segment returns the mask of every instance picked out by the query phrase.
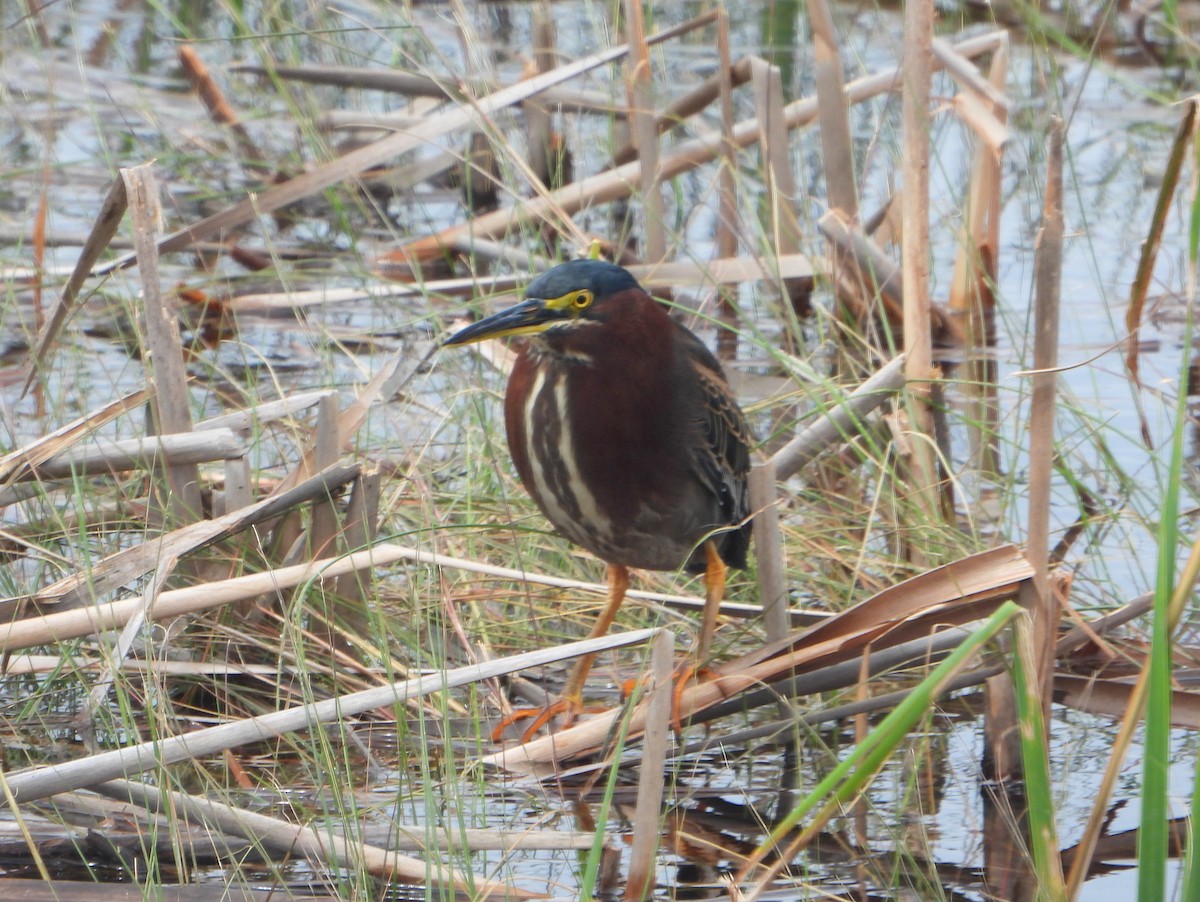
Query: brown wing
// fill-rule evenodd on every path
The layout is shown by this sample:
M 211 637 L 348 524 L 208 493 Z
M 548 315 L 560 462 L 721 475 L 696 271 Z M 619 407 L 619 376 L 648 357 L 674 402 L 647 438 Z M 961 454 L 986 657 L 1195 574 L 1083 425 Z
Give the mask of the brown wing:
M 693 448 L 691 465 L 695 473 L 718 501 L 724 524 L 739 527 L 724 534 L 718 546 L 725 563 L 735 567 L 744 567 L 749 543 L 749 523 L 742 523 L 749 515 L 748 483 L 751 437 L 748 424 L 730 389 L 719 363 L 697 337 L 680 326 L 687 339 L 684 344 L 699 387 L 697 432 L 701 439 Z

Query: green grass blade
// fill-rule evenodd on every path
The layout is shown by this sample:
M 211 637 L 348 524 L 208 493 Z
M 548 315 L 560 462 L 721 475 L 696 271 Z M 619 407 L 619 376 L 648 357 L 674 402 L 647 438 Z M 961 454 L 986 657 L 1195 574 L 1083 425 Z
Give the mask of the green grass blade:
M 1174 591 L 1181 473 L 1183 464 L 1187 406 L 1188 353 L 1186 349 L 1182 356 L 1170 457 L 1157 534 L 1158 556 L 1154 604 L 1154 618 L 1151 633 L 1142 793 L 1142 814 L 1138 839 L 1138 881 L 1140 902 L 1157 902 L 1166 898 L 1166 864 L 1169 854 L 1168 819 L 1168 787 L 1172 662 L 1169 607 Z M 1194 279 L 1200 211 L 1200 195 L 1192 198 L 1189 237 L 1189 248 Z M 1190 350 L 1193 330 L 1192 312 L 1189 304 L 1182 347 Z
M 1055 821 L 1055 811 L 1049 773 L 1047 735 L 1037 677 L 1037 654 L 1033 642 L 1031 621 L 1026 617 L 1019 617 L 1014 622 L 1015 648 L 1013 672 L 1019 721 L 1021 752 L 1027 800 L 1029 838 L 1038 884 L 1038 899 L 1047 902 L 1066 902 L 1067 898 Z
M 1157 902 L 1166 898 L 1166 863 L 1168 856 L 1168 803 L 1169 737 L 1171 722 L 1171 643 L 1168 609 L 1174 585 L 1180 474 L 1182 465 L 1184 425 L 1186 421 L 1186 393 L 1181 390 L 1172 446 L 1171 461 L 1164 494 L 1158 533 L 1158 564 L 1151 634 L 1143 775 L 1141 820 L 1138 839 L 1139 899 L 1143 902 Z M 1188 348 L 1191 342 L 1189 325 L 1183 347 Z
M 994 638 L 1007 623 L 1022 610 L 1012 601 L 1005 603 L 971 634 L 911 692 L 909 696 L 896 708 L 780 822 L 768 838 L 754 853 L 751 860 L 758 861 L 800 822 L 802 818 L 824 801 L 833 814 L 837 808 L 855 798 L 867 785 L 916 724 L 929 710 L 945 686 L 968 662 L 974 653 Z
M 1183 899 L 1200 899 L 1200 868 L 1196 865 L 1200 859 L 1200 833 L 1196 827 L 1200 822 L 1200 760 L 1194 778 L 1187 838 L 1185 850 Z M 1192 346 L 1194 289 L 1197 260 L 1200 253 L 1200 193 L 1192 198 L 1189 234 L 1189 248 L 1193 283 L 1186 321 L 1183 348 L 1187 349 Z M 1180 389 L 1177 401 L 1177 412 L 1172 461 L 1172 470 L 1169 488 L 1173 486 L 1177 493 L 1182 463 L 1174 456 L 1181 453 L 1183 431 L 1186 413 L 1186 393 Z M 1195 572 L 1189 566 L 1185 571 L 1183 589 L 1188 589 Z M 1186 350 L 1183 356 L 1184 372 L 1181 377 L 1180 387 L 1186 384 L 1188 360 Z M 1200 158 L 1200 146 L 1196 146 L 1196 155 Z M 1162 568 L 1160 559 L 1160 576 Z
M 639 699 L 641 686 L 627 702 L 625 711 L 610 759 L 611 763 L 605 786 L 605 790 L 595 821 L 595 839 L 586 859 L 578 897 L 581 901 L 594 898 L 596 884 L 607 838 L 607 828 L 608 818 L 612 809 L 615 790 L 621 770 L 620 764 L 626 745 L 631 717 Z
M 1197 872 L 1197 862 L 1200 858 L 1200 831 L 1196 828 L 1200 823 L 1200 758 L 1198 758 L 1191 803 L 1186 845 L 1184 852 L 1185 859 L 1184 872 L 1184 889 L 1182 899 L 1200 899 L 1200 876 Z

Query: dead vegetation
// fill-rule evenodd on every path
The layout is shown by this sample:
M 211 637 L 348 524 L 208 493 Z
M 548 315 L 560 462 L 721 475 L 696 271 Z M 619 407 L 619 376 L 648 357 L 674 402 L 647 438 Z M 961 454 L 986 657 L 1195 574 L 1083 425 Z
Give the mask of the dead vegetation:
M 119 862 L 152 862 L 156 880 L 182 882 L 209 862 L 307 860 L 315 883 L 368 899 L 377 879 L 430 884 L 447 893 L 534 898 L 522 854 L 595 847 L 572 893 L 623 881 L 630 899 L 649 888 L 659 843 L 703 861 L 724 861 L 749 899 L 817 837 L 823 820 L 759 846 L 772 825 L 664 795 L 664 762 L 703 761 L 715 744 L 744 756 L 794 754 L 821 724 L 866 715 L 899 707 L 923 676 L 1015 598 L 1033 615 L 1039 698 L 1117 718 L 1137 709 L 1124 669 L 1144 654 L 1106 637 L 1149 608 L 1145 598 L 1077 614 L 1070 578 L 1056 568 L 1094 514 L 1082 501 L 1078 527 L 1051 548 L 1061 241 L 1062 129 L 1052 130 L 1037 267 L 1026 484 L 1019 530 L 1007 534 L 979 508 L 987 486 L 1006 491 L 995 348 L 1003 158 L 1009 142 L 1008 33 L 996 30 L 941 40 L 913 3 L 906 26 L 930 52 L 847 81 L 830 9 L 812 0 L 816 95 L 787 102 L 779 67 L 757 56 L 734 58 L 725 13 L 714 12 L 561 62 L 549 13 L 534 10 L 529 70 L 513 81 L 484 74 L 247 64 L 268 91 L 335 85 L 403 94 L 409 112 L 388 116 L 327 110 L 304 129 L 332 129 L 343 152 L 277 161 L 257 124 L 205 65 L 203 45 L 179 49 L 197 115 L 212 117 L 206 147 L 241 167 L 233 201 L 192 220 L 161 207 L 174 173 L 159 163 L 124 164 L 94 207 L 94 221 L 69 275 L 45 266 L 45 221 L 34 223 L 29 270 L 7 269 L 9 320 L 37 333 L 27 352 L 6 357 L 5 405 L 22 419 L 9 436 L 39 432 L 0 459 L 7 622 L 2 627 L 8 748 L 3 787 L 13 825 L 43 879 L 63 852 L 45 816 L 130 820 L 142 842 L 112 839 Z M 655 577 L 624 632 L 604 640 L 556 642 L 567 605 L 604 593 L 556 537 L 548 537 L 493 456 L 488 397 L 454 406 L 485 366 L 504 371 L 505 349 L 488 348 L 474 373 L 441 363 L 431 326 L 462 309 L 465 299 L 508 296 L 555 255 L 574 253 L 596 240 L 656 293 L 714 327 L 763 440 L 752 481 L 756 571 L 727 606 L 726 639 L 711 677 L 684 692 L 680 710 L 695 728 L 672 738 L 663 715 L 674 646 L 701 602 Z M 497 679 L 597 649 L 646 649 L 610 659 L 608 675 L 651 675 L 636 695 L 566 731 L 500 749 L 483 739 L 509 703 Z M 336 198 L 375 211 L 431 186 L 465 213 L 356 248 L 370 268 L 352 280 L 306 278 L 296 223 Z M 281 312 L 351 363 L 353 386 L 285 377 L 282 359 L 251 390 L 218 366 L 196 378 L 205 329 L 226 340 Z M 124 290 L 142 383 L 69 418 L 62 390 L 74 335 L 107 278 Z M 943 105 L 975 147 L 948 297 L 931 296 L 928 184 L 932 69 L 945 73 Z M 533 776 L 630 824 L 633 851 L 626 862 L 588 812 L 576 810 L 582 831 L 512 821 L 473 808 L 471 827 L 433 815 L 487 792 L 497 770 Z M 903 95 L 904 188 L 872 214 L 860 211 L 854 106 L 890 94 Z M 828 211 L 809 229 L 793 163 L 793 133 L 817 127 Z M 682 87 L 655 80 L 654 54 L 681 41 L 700 42 L 713 75 Z M 1004 698 L 1005 665 L 995 656 L 958 663 L 936 682 L 945 693 L 989 683 L 989 698 Z M 711 256 L 688 246 L 679 179 L 697 177 L 712 213 Z M 375 303 L 419 308 L 400 337 L 335 314 Z M 367 787 L 424 795 L 418 825 L 369 811 Z M 570 143 L 584 116 L 606 121 L 616 135 L 609 160 Z M 250 796 L 283 800 L 294 781 L 323 799 L 306 811 L 260 812 Z M 994 779 L 1017 779 L 1020 755 L 1004 737 L 990 751 Z M 1200 721 L 1195 694 L 1176 690 L 1174 723 L 1194 730 Z M 578 84 L 595 71 L 625 85 L 624 98 Z M 200 265 L 175 287 L 159 265 L 180 273 L 180 256 Z M 376 410 L 399 407 L 404 424 L 371 425 Z M 431 451 L 440 429 L 454 432 L 455 454 Z M 1129 328 L 1135 331 L 1148 281 L 1140 279 Z M 185 301 L 204 308 L 199 326 L 182 318 Z M 1014 729 L 988 701 L 996 736 Z M 460 18 L 465 59 L 479 41 Z M 114 253 L 124 223 L 133 229 L 131 249 Z M 294 888 L 298 878 L 277 866 L 269 879 Z M 1077 883 L 1091 858 L 1073 851 Z M 1167 209 L 1178 169 L 1162 188 Z M 225 282 L 202 273 L 237 268 Z M 424 416 L 439 426 L 409 431 Z

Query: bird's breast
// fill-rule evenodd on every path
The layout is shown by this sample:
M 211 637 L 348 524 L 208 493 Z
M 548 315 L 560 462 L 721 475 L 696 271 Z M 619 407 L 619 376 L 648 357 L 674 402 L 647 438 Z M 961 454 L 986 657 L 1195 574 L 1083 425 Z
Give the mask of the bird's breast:
M 641 417 L 634 407 L 639 401 L 662 396 L 659 387 L 635 380 L 613 379 L 600 368 L 572 362 L 521 357 L 513 371 L 506 400 L 506 424 L 510 448 L 520 479 L 552 525 L 570 540 L 606 561 L 636 568 L 672 570 L 683 565 L 695 545 L 721 519 L 679 454 L 678 430 L 669 411 L 652 411 Z
M 586 481 L 581 477 L 577 438 L 573 427 L 568 395 L 569 368 L 559 366 L 544 366 L 537 369 L 521 410 L 518 435 L 509 435 L 523 446 L 523 455 L 518 455 L 518 470 L 522 470 L 520 457 L 524 457 L 523 481 L 549 520 L 572 541 L 597 551 L 610 543 L 613 536 L 613 523 Z

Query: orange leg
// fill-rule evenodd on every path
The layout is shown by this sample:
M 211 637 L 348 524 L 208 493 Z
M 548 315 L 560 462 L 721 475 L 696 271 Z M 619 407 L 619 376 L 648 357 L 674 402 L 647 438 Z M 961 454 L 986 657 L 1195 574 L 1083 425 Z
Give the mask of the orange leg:
M 681 711 L 681 697 L 696 675 L 706 668 L 721 603 L 723 599 L 727 568 L 714 542 L 710 540 L 705 545 L 706 562 L 705 577 L 706 596 L 696 657 L 692 664 L 678 667 L 673 693 L 672 716 L 672 728 L 678 734 L 682 732 Z
M 492 741 L 498 741 L 508 726 L 526 719 L 534 720 L 521 736 L 522 742 L 527 742 L 546 724 L 554 717 L 561 715 L 565 726 L 570 725 L 583 709 L 583 689 L 596 655 L 588 654 L 579 658 L 568 680 L 560 699 L 540 709 L 525 709 L 517 711 L 502 720 L 492 733 Z M 629 570 L 625 567 L 611 563 L 608 568 L 608 593 L 604 607 L 587 638 L 599 638 L 607 634 L 625 597 L 629 584 Z
M 725 588 L 727 568 L 719 553 L 715 542 L 709 540 L 705 545 L 706 562 L 705 579 L 706 597 L 696 662 L 703 667 L 707 662 Z
M 587 638 L 591 639 L 606 636 L 624 600 L 629 584 L 629 570 L 622 565 L 609 564 L 608 569 L 608 593 L 605 606 Z M 583 688 L 596 656 L 594 653 L 579 658 L 563 693 L 565 700 L 577 699 L 581 702 Z

